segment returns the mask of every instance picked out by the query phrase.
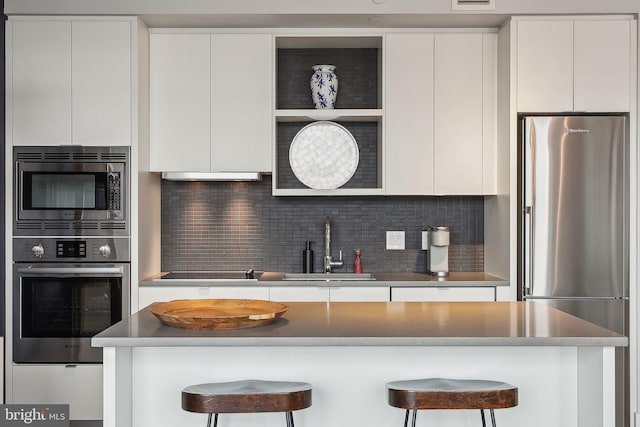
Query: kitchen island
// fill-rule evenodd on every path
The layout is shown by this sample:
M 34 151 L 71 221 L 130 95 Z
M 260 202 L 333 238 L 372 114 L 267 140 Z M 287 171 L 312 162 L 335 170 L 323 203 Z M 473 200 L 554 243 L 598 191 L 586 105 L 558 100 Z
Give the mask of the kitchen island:
M 313 406 L 294 414 L 298 425 L 307 427 L 364 425 L 369 426 L 401 426 L 404 412 L 386 405 L 385 382 L 403 379 L 432 377 L 479 378 L 506 381 L 519 387 L 520 406 L 496 412 L 499 426 L 614 427 L 614 391 L 615 347 L 628 346 L 627 338 L 541 304 L 517 302 L 509 303 L 339 303 L 292 303 L 284 316 L 270 325 L 247 329 L 206 331 L 181 329 L 165 326 L 146 309 L 135 314 L 94 337 L 91 344 L 104 348 L 104 427 L 204 426 L 207 417 L 181 410 L 180 392 L 185 386 L 196 383 L 253 379 L 304 381 L 313 384 Z M 418 417 L 428 417 L 430 425 L 478 426 L 478 411 L 430 411 Z M 283 426 L 285 417 L 280 414 L 244 414 L 221 417 L 220 426 Z

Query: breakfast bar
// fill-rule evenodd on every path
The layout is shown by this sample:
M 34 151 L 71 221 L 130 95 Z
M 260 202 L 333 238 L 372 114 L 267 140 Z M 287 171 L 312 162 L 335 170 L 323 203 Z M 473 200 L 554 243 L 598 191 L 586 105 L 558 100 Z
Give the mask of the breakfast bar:
M 165 325 L 146 308 L 95 336 L 91 345 L 104 348 L 104 427 L 205 426 L 206 416 L 181 410 L 181 389 L 192 384 L 256 379 L 309 382 L 313 388 L 313 402 L 310 407 L 295 414 L 297 425 L 305 427 L 344 426 L 402 426 L 404 412 L 386 404 L 385 384 L 391 381 L 435 377 L 497 380 L 516 385 L 519 389 L 519 405 L 495 412 L 498 426 L 613 427 L 615 423 L 614 373 L 616 347 L 628 346 L 628 338 L 541 304 L 530 302 L 467 303 L 403 302 L 358 303 L 343 302 L 321 303 L 291 303 L 284 315 L 268 325 L 252 328 L 203 330 L 183 329 Z M 424 425 L 479 426 L 480 418 L 476 411 L 438 411 L 421 411 Z M 282 414 L 264 413 L 221 416 L 219 426 L 284 426 Z

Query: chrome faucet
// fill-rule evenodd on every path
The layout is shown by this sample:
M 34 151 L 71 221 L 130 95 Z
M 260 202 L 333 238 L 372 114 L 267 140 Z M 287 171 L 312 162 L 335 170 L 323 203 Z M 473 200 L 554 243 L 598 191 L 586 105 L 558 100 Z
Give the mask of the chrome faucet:
M 324 273 L 331 273 L 333 267 L 339 267 L 343 265 L 342 252 L 340 249 L 339 255 L 339 259 L 336 261 L 333 260 L 331 253 L 330 245 L 331 239 L 331 220 L 330 216 L 326 216 L 324 222 L 325 229 L 324 240 L 325 245 L 324 268 Z

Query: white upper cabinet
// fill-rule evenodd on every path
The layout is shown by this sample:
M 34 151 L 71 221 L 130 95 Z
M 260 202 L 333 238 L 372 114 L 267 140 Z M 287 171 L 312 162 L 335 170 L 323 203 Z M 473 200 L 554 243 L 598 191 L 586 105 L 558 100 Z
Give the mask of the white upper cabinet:
M 434 190 L 435 194 L 483 194 L 483 34 L 435 34 L 435 121 Z
M 572 23 L 563 21 L 518 21 L 517 76 L 518 85 L 517 96 L 518 111 L 530 112 L 543 111 L 572 111 L 573 107 L 573 36 Z
M 150 40 L 150 170 L 161 171 L 210 171 L 211 144 L 210 139 L 210 60 L 211 38 L 209 34 L 151 34 Z
M 630 29 L 631 21 L 574 21 L 574 111 L 600 111 L 625 112 L 630 110 L 630 51 L 631 36 Z
M 430 195 L 434 193 L 434 74 L 434 34 L 388 34 L 385 41 L 385 116 L 386 120 L 385 133 L 385 192 L 389 195 Z
M 212 144 L 211 163 L 213 171 L 248 171 L 271 172 L 273 103 L 273 48 L 271 35 L 235 34 L 233 35 L 214 35 L 212 41 L 211 127 L 212 135 Z
M 437 33 L 433 34 L 387 34 L 385 46 L 385 130 L 385 194 L 390 195 L 472 195 L 495 194 L 496 119 L 497 37 L 495 33 Z
M 81 145 L 131 145 L 132 135 L 132 84 L 131 61 L 131 22 L 72 22 L 72 103 L 72 127 L 73 143 Z
M 575 20 L 517 19 L 517 108 L 519 112 L 625 112 L 630 110 L 631 51 L 631 40 L 635 33 L 635 27 L 630 20 L 621 19 L 615 20 Z
M 8 145 L 132 145 L 132 113 L 131 20 L 113 21 L 89 20 L 85 21 L 57 20 L 10 20 L 7 25 L 8 70 L 7 75 L 8 105 Z
M 272 37 L 265 34 L 191 34 L 157 33 L 150 36 L 150 153 L 151 169 L 155 171 L 184 171 L 207 172 L 252 171 L 271 172 L 273 57 Z
M 17 145 L 62 145 L 71 143 L 71 22 L 21 21 L 8 21 L 7 26 L 7 62 L 7 73 L 8 109 L 7 114 L 8 144 Z

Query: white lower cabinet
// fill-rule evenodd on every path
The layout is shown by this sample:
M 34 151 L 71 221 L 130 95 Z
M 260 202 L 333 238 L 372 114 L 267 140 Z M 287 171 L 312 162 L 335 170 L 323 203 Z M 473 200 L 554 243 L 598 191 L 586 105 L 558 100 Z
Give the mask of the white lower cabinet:
M 103 394 L 102 390 L 103 380 L 103 369 L 101 364 L 63 365 L 56 364 L 52 365 L 12 365 L 12 404 L 70 404 L 70 418 L 74 420 L 99 420 L 103 418 Z
M 270 297 L 272 301 L 291 302 L 330 302 L 350 301 L 367 302 L 389 302 L 390 288 L 383 286 L 367 287 L 355 286 L 341 287 L 323 286 L 325 287 L 313 286 L 287 286 L 285 287 L 272 287 L 270 291 Z
M 281 302 L 307 302 L 352 301 L 372 302 L 377 301 L 388 302 L 390 297 L 390 288 L 386 286 L 352 286 L 342 287 L 320 286 L 225 286 L 204 286 L 200 287 L 192 286 L 141 286 L 139 290 L 138 298 L 139 302 L 138 309 L 140 310 L 155 302 L 183 299 L 228 298 L 271 300 Z
M 355 286 L 351 287 L 330 287 L 330 301 L 337 302 L 341 301 L 366 302 L 388 302 L 390 299 L 390 287 L 358 287 Z
M 416 301 L 421 302 L 440 301 L 453 302 L 468 301 L 466 302 L 483 301 L 495 301 L 495 287 L 437 287 L 395 287 L 391 288 L 391 301 L 408 302 Z
M 328 302 L 330 297 L 329 289 L 328 287 L 308 286 L 287 286 L 285 287 L 272 287 L 270 290 L 270 298 L 272 301 L 285 302 Z
M 165 286 L 159 287 L 147 286 L 139 287 L 138 299 L 139 303 L 137 308 L 140 310 L 155 302 L 162 302 L 180 299 L 205 299 L 210 298 L 255 299 L 269 300 L 269 288 L 265 286 L 203 286 L 199 287 L 195 286 Z

